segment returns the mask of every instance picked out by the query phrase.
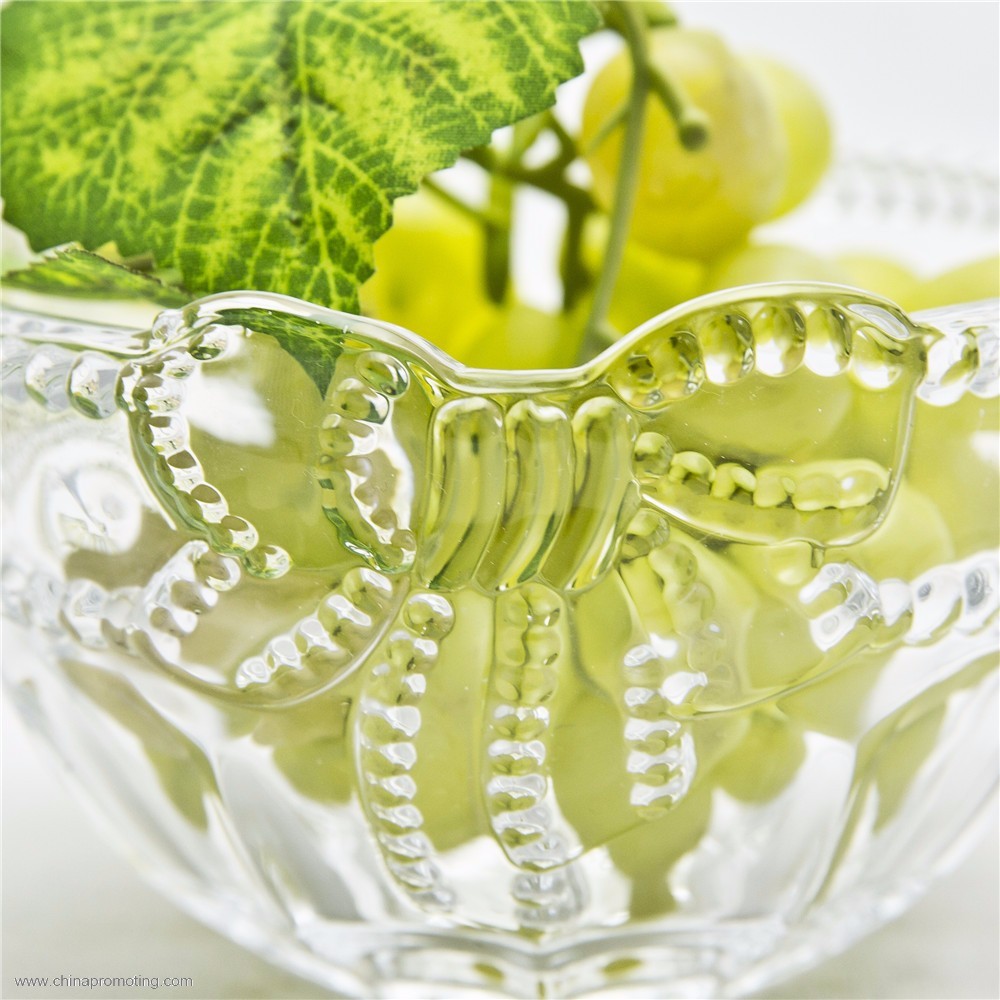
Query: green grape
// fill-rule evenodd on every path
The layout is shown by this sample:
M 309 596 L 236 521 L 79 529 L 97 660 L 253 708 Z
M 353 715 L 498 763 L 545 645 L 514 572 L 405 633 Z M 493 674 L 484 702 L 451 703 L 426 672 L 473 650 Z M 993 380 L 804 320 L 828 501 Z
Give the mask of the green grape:
M 274 749 L 273 759 L 275 764 L 298 792 L 318 802 L 346 802 L 352 797 L 354 785 L 354 770 L 349 741 L 342 736 L 332 737 L 321 737 L 305 743 L 280 744 Z
M 849 273 L 837 262 L 794 246 L 779 244 L 747 244 L 712 262 L 707 272 L 703 290 L 707 292 L 763 282 L 816 281 L 842 284 L 849 283 Z
M 921 283 L 914 293 L 910 308 L 917 310 L 1000 297 L 1000 257 L 994 256 L 963 265 Z
M 848 663 L 780 699 L 776 704 L 786 717 L 805 729 L 850 742 L 856 742 L 865 732 L 864 706 L 890 657 L 888 651 L 867 649 L 855 653 Z
M 668 256 L 632 240 L 626 246 L 608 314 L 608 320 L 620 332 L 627 333 L 658 314 L 700 294 L 703 287 L 705 268 L 701 261 Z M 590 220 L 584 236 L 584 261 L 595 274 L 602 267 L 608 232 L 608 219 L 602 215 L 593 215 Z
M 637 611 L 651 631 L 668 638 L 680 622 L 689 626 L 682 613 L 696 601 L 666 600 L 665 592 L 677 584 L 661 564 L 659 573 L 650 565 L 652 558 L 635 559 L 620 577 L 613 575 L 579 596 L 573 617 L 579 668 L 576 687 L 560 719 L 552 748 L 552 779 L 561 810 L 577 832 L 586 850 L 607 843 L 635 826 L 645 826 L 651 821 L 630 802 L 631 783 L 628 779 L 625 697 L 628 684 L 623 665 L 624 654 L 636 640 L 634 615 Z M 697 760 L 694 788 L 711 769 L 715 761 L 729 754 L 746 734 L 746 716 L 735 714 L 696 716 L 689 728 Z M 725 566 L 724 561 L 702 550 L 697 555 L 697 583 L 714 595 L 716 608 L 733 608 L 736 620 L 743 616 L 746 601 L 754 598 L 740 586 L 740 578 Z M 599 800 L 593 795 L 592 780 L 596 773 L 618 774 L 622 780 L 609 782 Z M 712 597 L 707 597 L 698 607 L 712 615 Z M 738 632 L 738 621 L 726 621 L 726 627 Z M 679 709 L 679 715 L 690 714 L 690 709 Z
M 286 707 L 279 713 L 263 713 L 252 735 L 256 742 L 273 747 L 273 762 L 298 792 L 318 802 L 346 802 L 352 797 L 355 781 L 355 772 L 348 721 L 351 698 L 358 686 L 358 674 L 332 692 Z
M 573 364 L 572 347 L 578 338 L 573 335 L 584 320 L 580 314 L 549 313 L 522 303 L 512 293 L 502 305 L 488 300 L 483 279 L 484 244 L 482 227 L 429 191 L 397 200 L 394 226 L 375 246 L 376 273 L 361 289 L 361 302 L 364 313 L 402 326 L 429 339 L 461 363 L 479 368 L 518 369 L 565 367 Z
M 457 847 L 479 835 L 489 835 L 490 827 L 482 799 L 477 741 L 482 711 L 482 702 L 473 699 L 472 691 L 479 688 L 460 683 L 458 677 L 446 682 L 456 697 L 449 698 L 443 689 L 438 697 L 427 696 L 421 703 L 422 727 L 416 742 L 417 758 L 411 773 L 419 790 L 415 800 L 423 818 L 422 829 L 437 850 L 442 851 Z M 443 680 L 438 675 L 433 681 L 439 686 Z
M 869 253 L 855 252 L 841 255 L 837 258 L 837 264 L 846 271 L 848 283 L 890 300 L 907 310 L 911 309 L 919 291 L 920 279 L 910 270 L 892 259 Z
M 813 546 L 807 542 L 798 541 L 761 545 L 732 544 L 727 550 L 727 554 L 733 562 L 747 577 L 751 585 L 760 589 L 761 594 L 784 602 L 799 591 L 815 574 Z
M 455 625 L 440 647 L 440 657 L 427 677 L 426 692 L 419 700 L 421 726 L 414 742 L 416 761 L 409 773 L 418 788 L 413 800 L 423 819 L 421 829 L 438 851 L 450 850 L 478 836 L 489 835 L 490 827 L 483 799 L 481 749 L 486 676 L 484 669 L 473 666 L 489 662 L 493 609 L 491 603 L 475 593 L 454 594 Z
M 909 480 L 926 498 L 948 530 L 958 558 L 1000 543 L 1000 471 L 996 460 L 1000 444 L 1000 400 L 982 398 L 967 394 L 951 405 L 942 408 L 919 404 L 915 411 L 910 449 Z
M 632 881 L 631 908 L 634 916 L 648 916 L 673 909 L 674 902 L 665 879 L 675 862 L 699 842 L 709 822 L 714 762 L 733 754 L 748 730 L 745 715 L 700 718 L 692 727 L 698 761 L 694 781 L 688 793 L 659 819 L 646 818 L 630 803 L 626 764 L 628 746 L 624 738 L 622 711 L 603 693 L 582 683 L 564 711 L 552 746 L 551 775 L 560 811 L 576 832 L 585 851 L 605 845 L 620 872 Z M 594 794 L 594 775 L 616 775 L 621 779 L 604 781 L 600 796 Z
M 793 606 L 790 595 L 787 603 L 772 601 L 761 601 L 755 610 L 742 652 L 746 682 L 751 690 L 766 691 L 796 683 L 814 671 L 821 661 L 822 653 L 818 650 L 809 630 L 809 624 L 801 608 Z
M 693 104 L 708 120 L 709 138 L 703 147 L 693 152 L 682 147 L 675 122 L 656 96 L 649 96 L 632 232 L 635 239 L 666 254 L 705 259 L 742 240 L 753 226 L 772 212 L 784 181 L 786 166 L 784 142 L 776 113 L 755 76 L 710 32 L 672 28 L 649 32 L 649 61 L 677 83 Z M 593 174 L 594 193 L 605 209 L 611 206 L 621 153 L 622 129 L 616 127 L 602 140 L 600 135 L 627 100 L 631 81 L 630 59 L 622 51 L 601 70 L 588 93 L 583 115 L 581 144 Z
M 914 719 L 912 711 L 900 713 L 903 717 L 895 722 L 892 734 L 881 741 L 872 771 L 879 798 L 875 829 L 881 828 L 897 814 L 922 767 L 936 747 L 940 731 L 946 715 L 946 705 L 940 704 L 925 711 Z
M 778 710 L 772 708 L 753 711 L 747 735 L 716 767 L 713 776 L 721 788 L 739 800 L 753 803 L 769 801 L 787 787 L 805 760 L 806 752 L 802 725 L 788 719 Z
M 219 796 L 212 765 L 199 746 L 178 729 L 166 721 L 129 681 L 108 671 L 91 667 L 78 660 L 62 659 L 59 664 L 71 683 L 113 720 L 137 740 L 155 772 L 163 791 L 180 814 L 194 827 L 204 831 L 209 823 L 204 799 Z
M 901 484 L 884 522 L 867 538 L 853 545 L 829 550 L 826 557 L 829 562 L 850 562 L 878 581 L 898 579 L 910 582 L 932 567 L 944 564 L 954 557 L 955 551 L 950 531 L 937 506 L 905 480 Z M 783 699 L 780 704 L 785 714 L 810 728 L 839 738 L 852 739 L 858 737 L 863 719 L 863 706 L 892 650 L 890 645 L 886 650 L 874 649 L 858 653 L 848 667 L 835 669 L 826 677 Z M 871 641 L 879 641 L 878 633 L 863 632 Z M 914 531 L 913 525 L 920 525 L 919 533 Z M 898 627 L 906 628 L 905 618 Z
M 672 439 L 677 450 L 691 449 L 712 454 L 718 452 L 733 456 L 754 455 L 774 461 L 796 460 L 802 451 L 818 452 L 820 445 L 834 436 L 855 403 L 855 394 L 847 381 L 824 378 L 802 367 L 779 380 L 758 375 L 752 375 L 726 388 L 725 394 L 699 393 L 683 401 L 682 417 Z
M 643 822 L 629 802 L 629 785 L 626 768 L 627 745 L 625 741 L 623 716 L 611 698 L 596 690 L 587 690 L 582 684 L 571 701 L 556 731 L 551 754 L 551 778 L 560 809 L 587 850 L 605 843 L 626 830 Z M 593 794 L 593 777 L 598 774 L 616 774 L 621 780 L 605 781 L 600 797 Z
M 746 576 L 749 583 L 763 593 L 746 634 L 745 657 L 747 679 L 751 688 L 763 690 L 797 683 L 820 665 L 822 658 L 809 630 L 809 620 L 797 594 L 816 572 L 809 546 L 794 543 L 781 546 L 730 546 L 730 555 Z M 849 561 L 877 580 L 893 578 L 911 581 L 930 568 L 952 559 L 953 549 L 950 532 L 932 503 L 904 481 L 900 486 L 883 524 L 859 543 L 827 550 L 827 562 Z M 921 532 L 914 534 L 912 524 L 921 524 Z M 874 683 L 877 673 L 870 674 L 869 683 Z M 818 609 L 810 608 L 809 614 L 818 614 Z
M 827 561 L 850 561 L 877 580 L 892 578 L 912 581 L 928 570 L 951 560 L 955 554 L 950 532 L 938 505 L 904 480 L 900 484 L 884 522 L 864 540 L 842 549 L 829 549 Z M 921 525 L 918 533 L 913 530 L 913 525 Z
M 472 366 L 502 369 L 538 369 L 568 367 L 575 362 L 568 352 L 575 339 L 572 335 L 575 328 L 582 320 L 574 314 L 556 314 L 545 312 L 520 302 L 514 302 L 501 307 L 490 306 L 479 313 L 477 321 L 470 326 L 468 347 L 454 356 Z
M 708 830 L 712 809 L 711 787 L 707 784 L 693 787 L 686 797 L 661 818 L 646 822 L 618 836 L 607 844 L 609 853 L 618 870 L 631 881 L 630 915 L 637 919 L 657 917 L 675 910 L 677 905 L 668 881 L 669 874 L 680 859 L 699 844 Z
M 782 190 L 777 203 L 767 217 L 772 218 L 786 214 L 804 201 L 817 185 L 830 163 L 832 151 L 832 129 L 823 101 L 807 80 L 788 67 L 767 57 L 752 56 L 743 58 L 746 64 L 757 77 L 776 110 L 787 149 L 787 170 Z
M 776 545 L 733 545 L 727 550 L 732 562 L 744 575 L 748 585 L 759 594 L 750 623 L 746 630 L 740 661 L 745 682 L 751 691 L 766 691 L 796 683 L 810 674 L 820 663 L 822 656 L 809 630 L 809 621 L 797 597 L 800 590 L 815 574 L 812 546 L 801 541 Z
M 477 362 L 473 344 L 486 317 L 494 311 L 486 296 L 483 281 L 484 240 L 482 226 L 432 192 L 423 190 L 395 201 L 393 226 L 374 244 L 375 274 L 361 287 L 361 304 L 364 314 L 404 327 L 431 341 L 457 359 L 471 364 Z
M 419 699 L 420 727 L 414 738 L 415 761 L 408 773 L 415 783 L 414 805 L 421 811 L 421 829 L 438 851 L 449 850 L 490 831 L 482 800 L 479 749 L 481 739 L 484 673 L 469 670 L 470 663 L 482 663 L 488 655 L 484 644 L 489 641 L 490 604 L 477 595 L 462 595 L 455 627 L 441 647 L 441 656 L 428 676 L 425 694 Z M 360 692 L 372 667 L 365 665 L 330 692 L 273 713 L 262 714 L 252 736 L 256 742 L 273 747 L 273 762 L 298 792 L 318 802 L 346 802 L 356 794 L 358 780 L 354 746 Z M 376 664 L 387 654 L 384 644 L 370 662 Z

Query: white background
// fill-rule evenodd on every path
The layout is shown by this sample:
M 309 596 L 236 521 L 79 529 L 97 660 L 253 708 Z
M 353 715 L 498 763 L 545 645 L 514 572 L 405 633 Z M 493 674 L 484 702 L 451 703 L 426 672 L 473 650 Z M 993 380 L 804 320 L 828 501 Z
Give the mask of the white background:
M 173 975 L 194 977 L 194 990 L 88 994 L 92 996 L 141 996 L 308 998 L 327 996 L 322 990 L 272 969 L 182 915 L 148 889 L 95 835 L 87 819 L 48 770 L 5 704 L 3 770 L 4 964 L 0 989 L 4 997 L 72 996 L 68 991 L 16 990 L 13 975 Z M 923 158 L 935 162 L 996 168 L 998 149 L 998 5 L 994 3 L 701 3 L 676 4 L 686 23 L 717 28 L 738 48 L 770 52 L 803 71 L 816 83 L 831 107 L 841 150 Z M 997 826 L 994 822 L 973 854 L 903 919 L 805 976 L 766 994 L 776 998 L 998 998 L 998 924 Z

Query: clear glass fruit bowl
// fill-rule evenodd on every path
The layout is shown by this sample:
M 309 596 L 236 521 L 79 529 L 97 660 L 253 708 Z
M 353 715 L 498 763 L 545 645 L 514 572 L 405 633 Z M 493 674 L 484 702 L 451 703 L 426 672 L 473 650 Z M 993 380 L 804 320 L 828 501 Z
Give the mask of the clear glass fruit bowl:
M 696 300 L 654 319 L 581 369 L 514 373 L 466 369 L 409 332 L 274 295 L 235 292 L 162 313 L 148 331 L 4 310 L 4 612 L 24 654 L 5 660 L 5 684 L 25 717 L 55 748 L 129 853 L 167 894 L 209 924 L 276 961 L 350 996 L 710 996 L 743 994 L 837 950 L 906 907 L 975 822 L 997 782 L 997 303 L 966 305 L 911 317 L 867 292 L 827 285 L 750 286 Z

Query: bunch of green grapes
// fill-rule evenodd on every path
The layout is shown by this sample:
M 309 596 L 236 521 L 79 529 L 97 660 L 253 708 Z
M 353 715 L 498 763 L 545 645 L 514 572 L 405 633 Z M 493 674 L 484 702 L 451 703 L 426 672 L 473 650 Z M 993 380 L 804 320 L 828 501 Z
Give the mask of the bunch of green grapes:
M 484 263 L 485 241 L 483 227 L 435 190 L 425 188 L 395 202 L 393 226 L 375 245 L 375 274 L 360 290 L 363 313 L 404 327 L 439 346 L 457 360 L 473 367 L 504 368 L 546 368 L 568 363 L 561 353 L 571 317 L 543 312 L 511 296 L 498 302 L 487 294 Z
M 914 310 L 1000 295 L 1000 262 L 995 256 L 936 276 L 922 277 L 898 261 L 865 251 L 826 257 L 798 247 L 755 239 L 753 228 L 799 208 L 814 192 L 830 166 L 834 134 L 825 105 L 813 86 L 794 70 L 770 58 L 753 55 L 740 58 L 710 32 L 664 28 L 651 33 L 650 56 L 653 71 L 669 79 L 674 89 L 705 118 L 708 138 L 699 149 L 684 148 L 683 127 L 652 92 L 647 99 L 646 129 L 630 236 L 610 318 L 621 331 L 694 295 L 752 283 L 803 280 L 850 284 L 873 292 Z M 595 195 L 603 209 L 610 210 L 621 159 L 621 128 L 607 128 L 626 100 L 633 72 L 627 52 L 621 51 L 595 77 L 584 110 L 582 145 L 593 174 Z
M 752 283 L 807 280 L 853 285 L 886 297 L 909 311 L 1000 295 L 1000 267 L 995 257 L 936 276 L 920 276 L 898 261 L 867 252 L 826 255 L 760 238 L 755 229 L 800 207 L 814 192 L 830 166 L 834 132 L 821 96 L 801 74 L 769 57 L 737 54 L 714 33 L 664 24 L 645 11 L 642 58 L 647 81 L 627 237 L 620 255 L 609 251 L 613 217 L 622 210 L 618 189 L 628 137 L 625 120 L 635 84 L 636 48 L 625 45 L 590 80 L 579 136 L 569 135 L 552 114 L 528 122 L 519 140 L 466 155 L 482 168 L 490 194 L 467 203 L 433 185 L 396 202 L 394 225 L 375 247 L 375 274 L 362 289 L 362 309 L 369 315 L 403 326 L 429 339 L 462 362 L 477 367 L 514 368 L 563 367 L 583 359 L 660 312 L 705 293 Z M 510 230 L 524 221 L 510 210 L 510 188 L 520 182 L 565 200 L 568 217 L 561 264 L 565 307 L 547 312 L 526 304 L 512 279 L 496 281 L 498 241 L 503 254 L 515 243 Z M 548 131 L 561 143 L 558 154 L 540 169 L 530 168 L 533 141 Z M 590 185 L 575 186 L 564 181 L 581 160 L 589 170 Z M 601 301 L 600 286 L 604 270 L 610 270 L 611 294 Z

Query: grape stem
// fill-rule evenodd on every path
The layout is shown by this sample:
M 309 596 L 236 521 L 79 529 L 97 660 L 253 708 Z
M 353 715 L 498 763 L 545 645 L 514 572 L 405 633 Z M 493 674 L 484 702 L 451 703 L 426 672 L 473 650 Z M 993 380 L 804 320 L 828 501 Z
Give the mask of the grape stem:
M 566 163 L 562 154 L 539 167 L 526 167 L 519 163 L 497 156 L 495 151 L 487 147 L 478 147 L 463 152 L 463 158 L 480 166 L 489 174 L 501 176 L 511 181 L 528 185 L 555 196 L 570 205 L 577 203 L 584 205 L 590 210 L 596 209 L 592 195 L 585 189 L 566 180 L 563 173 Z
M 487 213 L 485 219 L 484 236 L 485 240 L 484 283 L 488 297 L 495 305 L 502 305 L 506 296 L 510 278 L 511 220 L 513 212 L 514 184 L 498 172 L 490 176 Z
M 551 109 L 514 125 L 508 148 L 477 147 L 462 153 L 464 159 L 483 168 L 489 179 L 488 204 L 484 210 L 473 207 L 430 181 L 433 191 L 482 225 L 485 239 L 484 281 L 489 299 L 502 305 L 509 287 L 513 195 L 516 184 L 529 185 L 562 201 L 568 216 L 559 267 L 563 290 L 563 313 L 570 313 L 592 286 L 594 291 L 588 316 L 573 351 L 578 364 L 602 349 L 616 335 L 607 318 L 620 271 L 634 211 L 647 99 L 653 93 L 675 120 L 682 145 L 697 150 L 707 139 L 707 122 L 675 82 L 651 65 L 648 56 L 647 34 L 649 27 L 677 23 L 672 13 L 658 4 L 625 0 L 601 5 L 606 25 L 624 38 L 634 69 L 628 100 L 602 128 L 592 144 L 599 145 L 616 127 L 625 126 L 603 264 L 595 280 L 584 262 L 582 250 L 583 236 L 588 217 L 600 208 L 589 191 L 567 179 L 566 170 L 580 155 L 580 148 Z M 525 166 L 524 156 L 546 129 L 554 136 L 559 146 L 555 155 L 539 166 Z
M 582 260 L 582 237 L 587 217 L 598 209 L 591 193 L 566 179 L 565 168 L 577 158 L 578 152 L 574 141 L 554 115 L 549 113 L 532 119 L 535 126 L 529 134 L 532 142 L 545 126 L 555 135 L 560 147 L 557 154 L 539 167 L 527 167 L 514 155 L 499 156 L 495 151 L 487 147 L 472 149 L 463 154 L 464 158 L 482 167 L 491 178 L 491 189 L 498 178 L 505 182 L 531 186 L 561 200 L 567 210 L 567 229 L 560 265 L 560 274 L 563 291 L 563 312 L 569 313 L 593 280 Z M 490 228 L 499 224 L 491 212 L 492 218 L 481 219 L 486 228 L 488 249 Z M 526 151 L 527 145 L 518 154 Z
M 596 285 L 591 307 L 576 355 L 576 363 L 584 362 L 601 343 L 612 298 L 621 268 L 635 204 L 645 117 L 646 101 L 652 83 L 648 58 L 645 19 L 635 12 L 631 3 L 615 4 L 616 26 L 623 36 L 631 57 L 633 66 L 632 80 L 624 122 L 624 132 L 612 207 L 609 236 L 603 263 Z
M 693 105 L 679 84 L 657 67 L 649 66 L 650 85 L 653 92 L 674 120 L 681 144 L 689 151 L 695 151 L 703 146 L 708 138 L 708 118 Z
M 484 227 L 501 225 L 502 223 L 499 217 L 493 217 L 488 212 L 469 203 L 446 188 L 429 175 L 420 183 L 437 198 L 456 209 L 468 218 Z
M 514 124 L 509 147 L 499 154 L 493 153 L 498 168 L 489 174 L 488 206 L 484 229 L 485 249 L 484 281 L 488 297 L 495 305 L 502 305 L 506 297 L 510 283 L 511 251 L 511 236 L 515 183 L 505 172 L 504 167 L 515 167 L 519 165 L 526 150 L 533 144 L 542 126 L 537 119 L 528 119 Z
M 542 113 L 545 125 L 554 135 L 559 145 L 559 154 L 547 165 L 554 168 L 563 169 L 576 159 L 578 155 L 578 149 L 575 141 L 551 109 Z

